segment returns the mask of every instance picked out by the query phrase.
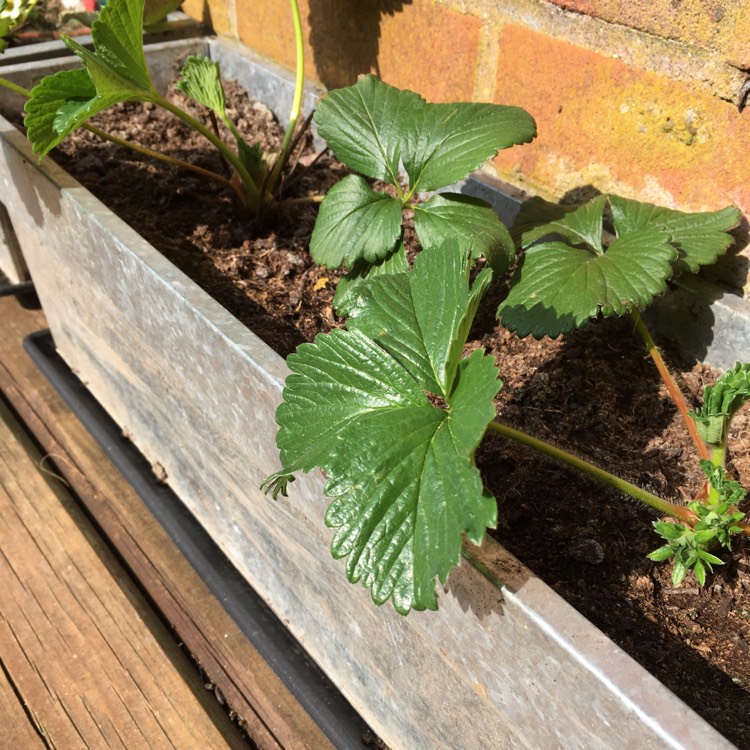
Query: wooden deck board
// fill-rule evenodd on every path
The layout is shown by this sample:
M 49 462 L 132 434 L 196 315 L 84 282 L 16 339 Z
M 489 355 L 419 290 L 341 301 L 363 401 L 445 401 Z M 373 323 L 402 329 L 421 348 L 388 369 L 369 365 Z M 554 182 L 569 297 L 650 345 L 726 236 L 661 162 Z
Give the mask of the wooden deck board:
M 2 730 L 0 737 L 0 750 L 45 750 L 45 743 L 35 730 L 4 669 L 0 669 L 0 726 Z
M 44 450 L 113 544 L 158 608 L 205 671 L 261 750 L 317 748 L 329 750 L 332 744 L 247 639 L 114 466 L 22 350 L 21 341 L 26 334 L 46 327 L 41 312 L 24 310 L 11 298 L 0 299 L 0 388 Z
M 50 747 L 81 748 L 194 747 L 239 748 L 248 747 L 170 635 L 57 479 L 46 476 L 37 468 L 40 457 L 4 404 L 0 404 L 0 579 L 4 593 L 0 602 L 0 661 L 38 731 Z

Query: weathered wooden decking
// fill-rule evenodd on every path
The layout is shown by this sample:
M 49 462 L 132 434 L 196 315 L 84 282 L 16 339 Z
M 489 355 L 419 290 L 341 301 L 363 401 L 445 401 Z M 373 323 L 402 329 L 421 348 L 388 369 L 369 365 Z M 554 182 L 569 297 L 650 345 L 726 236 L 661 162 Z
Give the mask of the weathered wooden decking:
M 0 750 L 47 748 L 246 748 L 331 748 L 330 743 L 249 642 L 121 476 L 21 349 L 23 336 L 46 325 L 41 312 L 24 310 L 13 298 L 0 298 Z M 205 684 L 200 672 L 178 645 L 178 640 L 195 659 L 241 721 L 253 742 L 247 741 Z

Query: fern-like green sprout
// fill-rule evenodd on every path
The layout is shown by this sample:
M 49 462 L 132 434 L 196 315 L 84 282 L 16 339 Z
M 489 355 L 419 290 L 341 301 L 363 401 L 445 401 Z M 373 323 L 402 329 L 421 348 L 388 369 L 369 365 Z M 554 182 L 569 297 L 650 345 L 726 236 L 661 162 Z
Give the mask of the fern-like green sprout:
M 724 469 L 716 466 L 710 461 L 701 461 L 701 467 L 709 481 L 713 494 L 707 502 L 693 501 L 688 506 L 698 520 L 692 525 L 657 521 L 653 524 L 656 531 L 668 543 L 647 555 L 654 561 L 673 560 L 673 583 L 676 587 L 682 582 L 688 570 L 692 569 L 699 584 L 705 585 L 707 571 L 713 573 L 713 565 L 722 565 L 723 561 L 709 550 L 721 547 L 731 551 L 732 537 L 745 531 L 742 522 L 745 514 L 737 509 L 737 505 L 747 494 L 738 482 L 727 479 Z
M 726 450 L 732 420 L 741 407 L 750 399 L 750 364 L 742 364 L 738 362 L 733 369 L 721 376 L 715 385 L 705 387 L 702 407 L 692 412 L 690 416 L 695 421 L 700 436 L 710 447 L 716 459 L 714 463 L 721 466 Z

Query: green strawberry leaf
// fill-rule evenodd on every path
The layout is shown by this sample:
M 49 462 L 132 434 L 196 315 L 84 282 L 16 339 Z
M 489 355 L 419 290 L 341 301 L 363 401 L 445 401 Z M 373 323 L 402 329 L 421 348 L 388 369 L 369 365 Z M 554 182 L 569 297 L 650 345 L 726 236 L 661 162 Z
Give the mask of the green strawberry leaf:
M 339 315 L 345 316 L 354 315 L 360 307 L 360 299 L 368 279 L 373 278 L 379 275 L 403 273 L 410 269 L 406 258 L 403 240 L 400 240 L 394 250 L 385 258 L 371 264 L 363 260 L 357 261 L 349 272 L 339 280 L 333 300 L 333 307 Z
M 515 246 L 509 232 L 489 205 L 479 199 L 462 195 L 444 193 L 432 197 L 429 201 L 414 206 L 415 228 L 421 244 L 425 248 L 439 245 L 451 238 L 460 237 L 465 238 L 473 257 L 486 256 L 495 274 L 500 277 L 507 271 L 515 256 Z
M 541 225 L 552 223 L 563 219 L 568 214 L 574 211 L 577 207 L 558 204 L 547 201 L 540 197 L 534 196 L 522 202 L 510 231 L 514 241 L 520 249 L 532 243 L 523 240 L 525 234 Z
M 400 201 L 384 193 L 373 191 L 365 179 L 357 175 L 349 175 L 336 184 L 328 193 L 322 203 L 310 242 L 310 252 L 316 263 L 334 268 L 344 265 L 350 268 L 360 259 L 373 263 L 386 257 L 392 252 L 401 235 L 401 218 L 402 206 Z
M 613 220 L 616 232 L 618 236 L 649 226 L 662 227 L 671 235 L 671 241 L 679 253 L 674 273 L 686 271 L 697 272 L 701 266 L 710 265 L 731 246 L 734 240 L 728 232 L 739 224 L 741 212 L 732 206 L 715 212 L 687 213 L 622 198 L 615 196 L 610 196 Z
M 119 102 L 137 99 L 148 99 L 156 94 L 147 69 L 143 52 L 141 22 L 143 10 L 143 0 L 110 0 L 91 30 L 96 51 L 92 52 L 70 38 L 64 38 L 66 45 L 74 51 L 84 63 L 85 69 L 61 72 L 44 78 L 32 91 L 25 108 L 26 113 L 25 122 L 34 152 L 43 157 L 62 140 L 96 114 Z
M 451 390 L 461 352 L 479 303 L 491 280 L 491 272 L 487 269 L 479 274 L 471 289 L 468 282 L 469 265 L 467 256 L 462 257 L 458 241 L 454 239 L 438 247 L 423 251 L 416 259 L 412 273 L 380 276 L 372 280 L 363 290 L 361 312 L 357 312 L 349 322 L 350 329 L 360 330 L 376 341 L 401 363 L 419 382 L 424 390 L 445 397 Z
M 553 338 L 583 326 L 600 312 L 606 315 L 621 314 L 631 307 L 645 307 L 659 294 L 666 290 L 666 280 L 671 272 L 671 263 L 676 254 L 666 233 L 648 227 L 615 240 L 605 253 L 598 255 L 586 249 L 571 246 L 561 242 L 547 242 L 530 248 L 514 281 L 508 296 L 498 309 L 502 324 L 522 337 L 531 334 L 537 339 L 545 335 Z
M 584 244 L 596 254 L 604 253 L 602 242 L 602 225 L 603 213 L 606 201 L 606 196 L 601 195 L 570 212 L 566 212 L 559 217 L 545 222 L 525 232 L 522 237 L 522 247 L 527 247 L 534 242 L 550 234 L 560 235 L 573 245 Z
M 176 88 L 198 103 L 213 111 L 225 123 L 228 119 L 226 113 L 226 99 L 224 90 L 221 82 L 220 67 L 219 63 L 202 56 L 192 55 L 187 57 L 181 72 L 181 80 L 177 83 Z
M 375 75 L 367 75 L 352 86 L 331 91 L 321 99 L 314 117 L 320 136 L 325 139 L 338 158 L 351 168 L 374 179 L 378 178 L 397 185 L 402 143 L 403 120 L 416 108 L 422 106 L 424 100 L 414 92 L 397 89 L 382 82 Z
M 496 525 L 496 502 L 484 492 L 472 455 L 495 411 L 491 402 L 498 389 L 497 372 L 491 359 L 478 352 L 460 364 L 461 378 L 450 404 L 450 413 L 432 406 L 426 398 L 423 406 L 379 411 L 367 409 L 360 422 L 341 433 L 351 450 L 339 454 L 327 470 L 331 478 L 325 492 L 334 498 L 326 514 L 326 524 L 337 529 L 331 548 L 336 558 L 347 556 L 347 575 L 352 582 L 361 581 L 378 605 L 391 596 L 395 607 L 402 615 L 413 609 L 436 609 L 435 575 L 444 583 L 453 567 L 459 563 L 463 533 L 474 543 L 480 543 L 487 527 Z
M 696 271 L 704 263 L 713 263 L 733 242 L 727 231 L 738 223 L 740 213 L 734 208 L 703 214 L 688 214 L 613 196 L 599 196 L 574 211 L 536 198 L 522 207 L 511 234 L 520 246 L 529 248 L 512 284 L 510 293 L 497 312 L 504 325 L 520 335 L 555 336 L 583 326 L 595 315 L 621 314 L 632 308 L 644 308 L 667 289 L 667 281 L 682 270 Z M 615 239 L 608 246 L 603 242 L 606 201 L 610 203 Z
M 435 190 L 462 179 L 499 151 L 510 146 L 531 141 L 536 136 L 536 126 L 532 117 L 521 108 L 502 105 L 478 103 L 424 104 L 415 110 L 405 132 L 406 144 L 402 151 L 404 167 L 409 177 L 411 192 Z
M 94 115 L 119 101 L 118 96 L 110 99 L 97 97 L 93 82 L 85 69 L 81 68 L 76 70 L 62 71 L 44 78 L 32 91 L 32 95 L 25 105 L 26 116 L 25 121 L 34 152 L 44 156 L 68 135 Z
M 532 140 L 536 133 L 534 119 L 521 108 L 500 105 L 467 103 L 429 104 L 415 92 L 398 90 L 371 75 L 365 77 L 352 86 L 331 92 L 321 100 L 315 118 L 321 136 L 326 139 L 338 158 L 351 168 L 371 177 L 398 185 L 399 164 L 402 160 L 410 181 L 410 192 L 434 190 L 461 179 L 503 148 Z
M 100 13 L 98 20 L 92 25 L 92 36 L 95 52 L 88 50 L 70 38 L 64 37 L 65 43 L 82 61 L 88 70 L 100 95 L 106 95 L 115 90 L 143 91 L 152 92 L 153 86 L 147 66 L 143 47 L 142 24 L 144 9 L 144 0 L 110 0 Z
M 730 425 L 734 416 L 741 407 L 750 400 L 750 364 L 742 364 L 738 362 L 733 369 L 723 374 L 713 386 L 706 386 L 703 396 L 703 406 L 689 414 L 696 424 L 700 437 L 709 445 L 716 447 L 722 447 L 726 445 Z
M 287 359 L 291 371 L 277 415 L 280 427 L 277 440 L 284 469 L 269 480 L 268 489 L 282 491 L 292 473 L 320 467 L 327 473 L 326 494 L 333 498 L 326 514 L 326 523 L 337 530 L 331 547 L 335 558 L 347 557 L 347 575 L 352 582 L 361 581 L 378 605 L 390 597 L 396 610 L 405 615 L 411 609 L 436 609 L 435 577 L 444 582 L 452 568 L 459 562 L 463 534 L 479 544 L 487 527 L 496 524 L 496 503 L 484 490 L 472 456 L 494 412 L 493 400 L 500 386 L 493 360 L 479 351 L 461 360 L 461 349 L 489 274 L 469 289 L 467 261 L 459 257 L 456 246 L 429 250 L 420 255 L 412 272 L 374 277 L 365 288 L 368 298 L 349 331 L 336 330 L 302 346 Z M 400 324 L 385 312 L 386 300 L 396 293 L 406 309 Z M 372 338 L 366 334 L 380 319 L 388 328 Z M 447 309 L 449 300 L 464 300 L 461 312 Z M 431 333 L 425 340 L 418 326 L 430 322 L 440 330 L 420 329 Z M 442 269 L 448 275 L 436 276 L 435 270 Z M 371 312 L 369 304 L 381 304 Z M 431 396 L 445 405 L 432 403 Z

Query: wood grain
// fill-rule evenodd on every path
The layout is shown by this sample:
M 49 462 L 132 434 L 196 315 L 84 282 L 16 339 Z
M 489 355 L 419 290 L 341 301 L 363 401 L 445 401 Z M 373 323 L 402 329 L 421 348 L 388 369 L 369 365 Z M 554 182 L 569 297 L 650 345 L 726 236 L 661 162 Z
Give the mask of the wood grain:
M 22 349 L 22 340 L 27 334 L 45 327 L 46 322 L 42 312 L 23 310 L 13 298 L 0 299 L 0 387 L 49 457 L 46 463 L 56 467 L 110 539 L 134 575 L 201 667 L 261 750 L 317 748 L 327 750 L 332 744 L 251 644 L 141 501 Z
M 57 479 L 44 476 L 38 467 L 41 457 L 4 404 L 0 403 L 0 579 L 4 591 L 0 608 L 0 659 L 38 732 L 50 747 L 71 748 L 205 747 L 242 749 L 246 744 L 213 697 L 201 683 L 199 676 Z
M 45 750 L 45 744 L 41 737 L 36 731 L 25 710 L 22 702 L 10 681 L 9 677 L 2 664 L 0 664 L 0 726 L 3 730 L 0 734 L 0 750 Z

